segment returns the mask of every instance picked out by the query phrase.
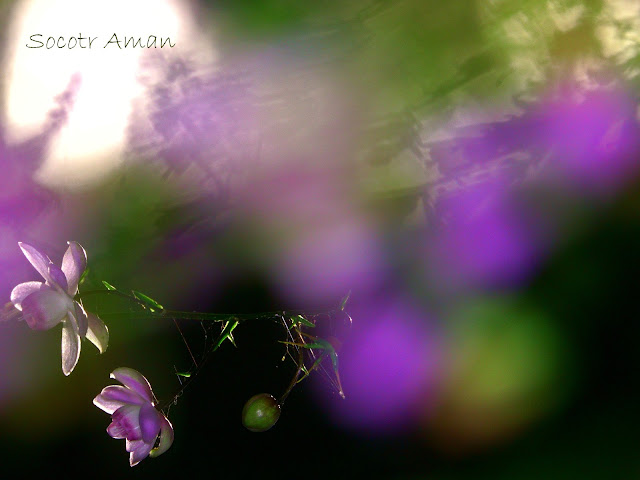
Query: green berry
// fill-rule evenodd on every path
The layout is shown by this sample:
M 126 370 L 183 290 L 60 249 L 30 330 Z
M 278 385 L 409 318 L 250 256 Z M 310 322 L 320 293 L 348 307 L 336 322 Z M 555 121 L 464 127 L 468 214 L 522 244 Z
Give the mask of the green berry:
M 263 393 L 251 397 L 246 403 L 242 412 L 242 422 L 245 428 L 253 432 L 263 432 L 268 430 L 275 425 L 279 418 L 281 409 L 275 398 L 271 394 Z

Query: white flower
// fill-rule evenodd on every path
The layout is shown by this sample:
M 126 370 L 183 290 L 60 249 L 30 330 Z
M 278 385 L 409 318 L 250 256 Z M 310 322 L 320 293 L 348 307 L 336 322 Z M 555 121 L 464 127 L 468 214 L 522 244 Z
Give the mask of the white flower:
M 62 370 L 65 375 L 69 375 L 75 367 L 79 358 L 81 347 L 80 340 L 86 336 L 102 353 L 107 349 L 109 335 L 107 328 L 99 318 L 92 314 L 87 314 L 82 305 L 73 299 L 78 291 L 78 283 L 87 266 L 87 255 L 82 246 L 76 242 L 68 242 L 68 247 L 64 255 L 61 268 L 53 264 L 47 256 L 34 247 L 25 243 L 19 242 L 20 247 L 28 260 L 44 279 L 45 283 L 33 281 L 22 283 L 16 286 L 11 293 L 11 301 L 15 307 L 23 313 L 22 317 L 32 330 L 49 330 L 62 321 Z

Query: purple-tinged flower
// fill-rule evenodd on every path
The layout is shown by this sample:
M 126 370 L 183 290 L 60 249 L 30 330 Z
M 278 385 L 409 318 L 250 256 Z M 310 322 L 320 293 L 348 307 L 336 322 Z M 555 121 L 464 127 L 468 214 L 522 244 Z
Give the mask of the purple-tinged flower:
M 86 252 L 78 242 L 68 242 L 69 245 L 64 255 L 61 268 L 57 266 L 44 254 L 34 247 L 25 243 L 19 242 L 19 246 L 31 264 L 44 278 L 45 282 L 30 281 L 17 285 L 11 293 L 10 299 L 17 310 L 22 311 L 22 317 L 32 330 L 49 330 L 62 321 L 62 370 L 65 375 L 69 375 L 77 364 L 81 349 L 81 339 L 87 337 L 103 354 L 108 344 L 108 329 L 98 317 L 92 314 L 87 314 L 82 305 L 73 299 L 78 291 L 78 284 L 87 264 Z
M 131 368 L 121 367 L 111 372 L 111 378 L 116 379 L 125 386 L 111 385 L 106 387 L 94 398 L 93 402 L 96 406 L 112 416 L 112 421 L 107 430 L 108 434 L 115 439 L 126 439 L 126 451 L 130 453 L 130 465 L 134 466 L 148 456 L 157 457 L 169 449 L 173 442 L 174 436 L 173 428 L 167 417 L 155 408 L 155 398 L 148 380 L 139 372 Z

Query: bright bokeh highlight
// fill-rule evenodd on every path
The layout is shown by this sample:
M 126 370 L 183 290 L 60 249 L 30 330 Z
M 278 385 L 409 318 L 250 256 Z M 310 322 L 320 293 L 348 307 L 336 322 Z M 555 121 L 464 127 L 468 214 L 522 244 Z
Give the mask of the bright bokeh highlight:
M 132 101 L 144 92 L 138 80 L 141 57 L 159 53 L 160 49 L 119 48 L 112 44 L 105 48 L 114 33 L 122 40 L 126 36 L 143 37 L 145 44 L 149 35 L 171 38 L 176 47 L 172 49 L 162 48 L 162 55 L 187 54 L 198 49 L 198 58 L 203 61 L 212 60 L 212 46 L 199 39 L 189 11 L 184 5 L 172 0 L 127 2 L 120 0 L 111 2 L 71 0 L 56 1 L 26 0 L 19 3 L 10 29 L 8 48 L 10 69 L 6 82 L 5 96 L 7 137 L 12 142 L 22 141 L 42 131 L 49 111 L 55 106 L 54 98 L 65 90 L 73 77 L 78 83 L 67 123 L 49 146 L 45 163 L 36 175 L 39 182 L 60 188 L 71 189 L 95 184 L 121 164 L 125 150 L 125 135 L 132 109 Z M 26 44 L 39 45 L 29 40 L 33 34 L 42 34 L 37 39 L 46 43 L 49 37 L 66 38 L 60 45 L 76 45 L 69 37 L 86 37 L 73 48 L 27 48 Z M 89 37 L 95 39 L 89 49 Z

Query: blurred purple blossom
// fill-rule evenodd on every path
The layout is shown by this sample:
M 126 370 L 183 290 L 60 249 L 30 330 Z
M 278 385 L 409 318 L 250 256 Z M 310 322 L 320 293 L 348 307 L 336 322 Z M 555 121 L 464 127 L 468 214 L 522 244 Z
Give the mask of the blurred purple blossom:
M 436 217 L 440 224 L 427 234 L 427 270 L 430 278 L 436 285 L 445 287 L 494 286 L 503 286 L 520 283 L 530 275 L 541 260 L 550 232 L 545 231 L 538 219 L 520 204 L 518 199 L 503 179 L 497 178 L 473 185 L 440 199 L 436 211 Z
M 130 466 L 134 466 L 148 456 L 156 457 L 167 451 L 173 443 L 174 435 L 173 427 L 167 418 L 155 408 L 156 401 L 148 380 L 139 372 L 131 368 L 121 367 L 111 372 L 111 378 L 121 382 L 124 386 L 116 385 L 107 386 L 94 398 L 93 402 L 96 406 L 112 416 L 112 421 L 107 430 L 108 434 L 114 439 L 126 439 L 126 451 L 130 453 Z
M 128 128 L 128 139 L 130 152 L 158 165 L 161 171 L 183 181 L 189 185 L 190 195 L 201 194 L 225 203 L 236 185 L 247 173 L 256 156 L 258 145 L 256 134 L 255 96 L 251 90 L 250 77 L 244 72 L 232 70 L 203 71 L 184 59 L 168 61 L 158 55 L 147 58 L 143 68 L 149 78 L 146 82 L 147 94 L 136 110 Z
M 356 219 L 350 220 L 329 225 L 323 228 L 315 228 L 298 233 L 278 264 L 278 282 L 287 293 L 295 298 L 312 301 L 338 299 L 351 289 L 355 288 L 359 290 L 369 288 L 380 280 L 380 248 L 371 228 Z
M 552 154 L 548 162 L 548 173 L 571 186 L 579 187 L 586 194 L 604 195 L 613 193 L 638 173 L 640 165 L 640 131 L 637 118 L 637 101 L 622 91 L 601 90 L 582 92 L 569 88 L 562 92 L 558 97 L 542 103 L 539 114 L 542 120 L 541 127 L 535 134 L 540 145 L 551 150 Z
M 639 172 L 640 132 L 638 124 L 638 101 L 620 88 L 586 90 L 575 87 L 566 87 L 548 93 L 535 103 L 525 103 L 514 100 L 521 112 L 508 115 L 496 112 L 492 115 L 502 119 L 494 121 L 474 121 L 472 113 L 467 113 L 463 121 L 468 126 L 447 129 L 449 139 L 428 141 L 430 166 L 436 169 L 438 176 L 431 193 L 432 198 L 458 191 L 499 176 L 510 186 L 518 186 L 524 183 L 554 188 L 559 194 L 574 193 L 579 189 L 580 193 L 597 196 L 614 193 Z M 486 110 L 481 117 L 492 116 Z
M 435 405 L 429 403 L 436 400 L 444 359 L 440 335 L 436 327 L 428 317 L 415 308 L 402 302 L 378 299 L 354 313 L 354 325 L 352 333 L 345 342 L 339 354 L 341 377 L 346 399 L 322 400 L 322 404 L 329 412 L 337 424 L 369 434 L 392 434 L 410 430 L 416 420 Z
M 640 133 L 636 116 L 637 102 L 620 90 L 601 89 L 589 91 L 569 88 L 541 100 L 537 105 L 523 105 L 525 112 L 492 123 L 472 122 L 470 126 L 454 129 L 452 138 L 429 143 L 430 154 L 439 175 L 429 194 L 434 205 L 431 230 L 427 239 L 427 270 L 433 283 L 447 288 L 452 286 L 475 287 L 519 285 L 533 274 L 549 247 L 563 213 L 561 204 L 545 214 L 555 217 L 542 218 L 542 209 L 523 200 L 525 189 L 551 188 L 556 202 L 568 194 L 579 193 L 599 198 L 615 193 L 640 170 Z
M 241 216 L 255 228 L 264 247 L 271 249 L 269 256 L 269 268 L 273 272 L 276 285 L 287 298 L 296 302 L 311 303 L 336 302 L 351 289 L 367 289 L 381 282 L 384 268 L 380 241 L 373 222 L 353 204 L 345 187 L 340 170 L 297 164 L 291 164 L 272 169 L 269 175 L 254 184 L 240 200 Z

